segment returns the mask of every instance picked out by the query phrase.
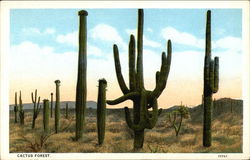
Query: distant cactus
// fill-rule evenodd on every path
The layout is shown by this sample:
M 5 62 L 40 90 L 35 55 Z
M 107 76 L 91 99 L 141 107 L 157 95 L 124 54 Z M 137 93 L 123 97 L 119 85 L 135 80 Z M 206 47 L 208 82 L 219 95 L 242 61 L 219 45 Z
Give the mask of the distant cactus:
M 87 18 L 88 12 L 83 10 L 82 10 L 77 13 L 80 17 L 79 36 L 79 48 L 78 67 L 77 85 L 76 90 L 76 106 L 75 110 L 76 114 L 76 121 L 75 136 L 75 140 L 78 140 L 82 138 L 83 130 L 85 123 L 85 114 L 86 106 L 87 86 L 86 78 L 87 66 Z
M 17 97 L 17 92 L 15 92 L 15 104 L 14 109 L 15 117 L 14 122 L 17 123 L 18 123 L 18 119 L 17 121 L 18 117 L 18 112 L 19 108 L 18 110 Z
M 187 119 L 189 117 L 189 113 L 188 108 L 184 106 L 181 104 L 178 108 L 178 109 L 173 111 L 170 113 L 169 113 L 168 117 L 169 115 L 169 120 L 171 124 L 171 128 L 172 126 L 175 130 L 176 136 L 178 136 L 182 125 L 183 119 Z M 179 116 L 179 121 L 177 121 L 177 120 Z
M 36 119 L 38 116 L 41 109 L 41 105 L 39 108 L 40 98 L 39 96 L 38 98 L 38 102 L 37 99 L 37 90 L 35 90 L 35 96 L 34 96 L 32 91 L 31 96 L 33 104 L 33 114 L 32 129 L 36 128 L 35 127 L 35 123 Z
M 69 113 L 68 108 L 68 103 L 66 103 L 65 112 L 65 118 L 68 119 L 69 118 L 68 113 L 69 115 L 68 111 Z
M 53 93 L 51 93 L 51 101 L 50 112 L 50 116 L 52 119 L 53 115 Z
M 49 122 L 50 115 L 49 111 L 50 113 L 49 106 L 49 100 L 45 99 L 43 101 L 43 123 L 44 131 L 45 133 L 49 133 Z
M 23 125 L 24 125 L 24 116 L 25 116 L 23 108 L 22 99 L 21 92 L 20 90 L 19 101 L 19 112 L 20 124 Z
M 204 113 L 203 132 L 203 146 L 207 147 L 211 146 L 211 129 L 212 109 L 213 102 L 212 99 L 212 95 L 218 91 L 219 87 L 219 58 L 215 57 L 213 61 L 211 58 L 211 12 L 209 9 L 207 12 L 206 32 L 206 42 L 204 68 L 204 88 L 203 92 L 204 98 Z
M 55 111 L 55 133 L 58 133 L 59 132 L 60 122 L 60 92 L 59 88 L 60 84 L 60 80 L 56 80 L 55 82 L 56 86 L 56 96 Z
M 119 53 L 117 45 L 113 46 L 115 65 L 116 73 L 118 82 L 122 92 L 123 92 L 124 96 L 112 101 L 106 101 L 110 105 L 115 105 L 125 101 L 129 100 L 133 101 L 133 121 L 131 118 L 129 109 L 125 106 L 125 115 L 126 121 L 130 129 L 134 130 L 134 148 L 135 150 L 139 149 L 143 147 L 144 139 L 144 129 L 152 129 L 155 125 L 157 121 L 159 113 L 160 113 L 162 109 L 158 110 L 157 98 L 159 97 L 166 86 L 168 76 L 170 68 L 171 60 L 171 42 L 172 41 L 168 40 L 168 54 L 167 58 L 165 52 L 162 53 L 162 63 L 160 71 L 156 71 L 156 86 L 153 91 L 149 91 L 144 88 L 143 67 L 143 10 L 139 8 L 138 14 L 138 18 L 137 55 L 137 64 L 135 61 L 136 56 L 135 53 L 135 39 L 133 35 L 130 36 L 129 49 L 129 82 L 130 90 L 126 85 L 124 79 L 122 75 L 119 57 Z M 148 110 L 152 107 L 152 111 Z
M 97 121 L 98 137 L 98 141 L 99 145 L 102 145 L 104 140 L 105 135 L 105 131 L 106 115 L 106 93 L 107 81 L 104 79 L 100 79 L 99 82 L 98 92 L 97 109 Z

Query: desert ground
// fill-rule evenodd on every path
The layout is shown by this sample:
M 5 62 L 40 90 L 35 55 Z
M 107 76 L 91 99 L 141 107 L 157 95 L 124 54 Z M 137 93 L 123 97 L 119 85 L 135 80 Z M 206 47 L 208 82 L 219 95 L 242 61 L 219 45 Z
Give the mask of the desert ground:
M 10 110 L 9 140 L 10 147 L 9 149 L 11 153 L 30 152 L 64 153 L 70 153 L 74 152 L 85 153 L 91 153 L 95 152 L 104 153 L 128 153 L 132 152 L 155 153 L 242 153 L 242 134 L 243 130 L 242 111 L 242 100 L 234 100 L 233 107 L 231 103 L 232 99 L 225 98 L 215 102 L 215 106 L 213 110 L 212 131 L 212 146 L 207 148 L 202 146 L 202 133 L 203 129 L 202 122 L 202 106 L 200 105 L 189 109 L 190 115 L 188 119 L 184 119 L 179 135 L 177 137 L 174 130 L 171 126 L 168 119 L 168 113 L 176 108 L 164 109 L 158 120 L 157 125 L 151 130 L 145 130 L 145 136 L 143 149 L 136 151 L 133 150 L 133 131 L 129 129 L 125 121 L 124 113 L 124 109 L 107 109 L 106 126 L 106 130 L 104 144 L 100 146 L 98 144 L 96 117 L 96 109 L 91 108 L 87 108 L 85 128 L 82 141 L 74 141 L 75 131 L 75 115 L 73 107 L 70 110 L 68 119 L 65 118 L 65 111 L 62 104 L 60 123 L 60 133 L 56 134 L 54 132 L 54 116 L 50 120 L 50 134 L 46 135 L 43 134 L 42 109 L 36 121 L 36 129 L 31 129 L 32 115 L 32 110 L 25 110 L 25 124 L 23 127 L 18 123 L 14 123 L 14 114 L 13 110 Z

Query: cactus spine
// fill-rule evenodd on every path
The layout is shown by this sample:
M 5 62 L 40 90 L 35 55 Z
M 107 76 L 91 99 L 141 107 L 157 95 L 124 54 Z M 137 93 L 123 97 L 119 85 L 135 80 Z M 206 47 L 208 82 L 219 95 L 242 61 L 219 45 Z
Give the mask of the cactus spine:
M 211 10 L 207 11 L 206 31 L 206 47 L 205 52 L 204 71 L 204 89 L 203 93 L 204 97 L 204 113 L 203 132 L 203 146 L 207 147 L 211 146 L 211 129 L 212 109 L 212 103 L 213 103 L 212 99 L 212 95 L 218 91 L 219 85 L 219 58 L 215 57 L 213 61 L 211 58 Z
M 82 138 L 84 124 L 85 122 L 86 99 L 87 91 L 86 73 L 87 71 L 87 23 L 87 18 L 88 12 L 83 10 L 82 10 L 77 13 L 80 17 L 79 36 L 79 48 L 78 67 L 77 85 L 76 90 L 76 109 L 75 107 L 76 113 L 76 121 L 75 136 L 75 140 L 78 140 Z
M 49 133 L 49 121 L 50 115 L 49 104 L 49 100 L 45 99 L 43 101 L 43 123 L 44 131 L 45 133 Z
M 18 122 L 17 118 L 18 120 L 18 110 L 17 97 L 17 92 L 15 92 L 15 102 L 14 111 L 15 117 L 14 122 L 17 123 Z
M 50 114 L 51 119 L 53 116 L 53 93 L 51 93 L 51 101 Z
M 36 128 L 35 127 L 35 123 L 36 119 L 37 118 L 39 113 L 41 109 L 41 105 L 39 108 L 40 98 L 39 96 L 38 101 L 37 100 L 37 90 L 35 90 L 35 98 L 32 91 L 31 95 L 32 101 L 34 105 L 33 106 L 33 114 L 32 129 Z
M 59 132 L 60 122 L 60 93 L 59 88 L 60 84 L 60 80 L 56 80 L 55 82 L 56 86 L 56 96 L 55 111 L 55 133 L 58 133 Z
M 126 85 L 122 76 L 120 62 L 119 57 L 119 53 L 117 45 L 113 46 L 115 66 L 117 78 L 120 88 L 124 95 L 124 96 L 112 101 L 106 101 L 110 105 L 115 105 L 129 99 L 133 101 L 133 121 L 131 118 L 130 113 L 128 107 L 125 107 L 125 115 L 126 121 L 130 129 L 134 130 L 134 148 L 135 150 L 139 149 L 143 147 L 144 137 L 144 129 L 152 129 L 155 125 L 157 121 L 159 113 L 160 113 L 162 109 L 158 110 L 157 98 L 159 97 L 166 86 L 168 76 L 170 68 L 171 60 L 171 42 L 172 41 L 168 40 L 168 53 L 167 58 L 165 52 L 162 53 L 162 63 L 160 71 L 156 71 L 156 86 L 153 91 L 149 91 L 144 88 L 143 75 L 143 39 L 143 10 L 139 8 L 138 15 L 138 26 L 137 57 L 137 62 L 135 65 L 135 57 L 136 59 L 135 50 L 135 39 L 133 35 L 130 36 L 129 49 L 129 82 L 130 90 Z M 149 111 L 150 107 L 153 111 Z
M 20 90 L 19 101 L 19 112 L 20 124 L 23 125 L 24 125 L 24 113 L 22 101 L 21 95 L 21 91 Z
M 106 93 L 107 81 L 104 79 L 100 79 L 99 82 L 98 92 L 97 109 L 97 121 L 98 137 L 98 141 L 99 145 L 102 145 L 104 140 L 105 134 L 105 130 L 106 114 Z
M 68 119 L 68 103 L 66 103 L 65 114 L 65 118 Z

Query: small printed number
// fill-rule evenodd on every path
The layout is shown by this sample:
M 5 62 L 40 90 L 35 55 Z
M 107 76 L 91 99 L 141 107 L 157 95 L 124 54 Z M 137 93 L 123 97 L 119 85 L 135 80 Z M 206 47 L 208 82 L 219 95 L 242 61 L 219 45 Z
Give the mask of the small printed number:
M 218 155 L 219 158 L 227 158 L 227 155 Z

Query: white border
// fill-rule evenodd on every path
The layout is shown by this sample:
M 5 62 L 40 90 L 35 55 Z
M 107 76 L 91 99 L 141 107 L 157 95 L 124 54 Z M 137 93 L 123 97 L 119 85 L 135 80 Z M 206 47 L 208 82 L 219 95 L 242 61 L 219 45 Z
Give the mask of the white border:
M 243 98 L 244 102 L 243 123 L 243 153 L 222 153 L 217 154 L 211 153 L 160 153 L 156 154 L 144 153 L 56 153 L 50 154 L 50 159 L 170 159 L 168 158 L 175 159 L 250 159 L 249 150 L 249 115 L 250 111 L 249 102 L 249 86 L 250 82 L 249 67 L 249 49 L 250 51 L 249 42 L 249 1 L 174 1 L 131 1 L 83 1 L 32 1 L 6 1 L 0 2 L 1 6 L 0 11 L 0 18 L 1 22 L 0 35 L 1 36 L 0 43 L 0 62 L 1 70 L 0 74 L 1 78 L 0 85 L 0 101 L 1 117 L 0 121 L 1 123 L 0 138 L 1 146 L 0 145 L 1 155 L 0 159 L 30 159 L 28 158 L 17 158 L 17 154 L 9 154 L 9 111 L 7 106 L 9 105 L 8 100 L 9 90 L 8 71 L 9 62 L 7 54 L 10 46 L 9 42 L 9 13 L 10 9 L 17 8 L 80 8 L 81 5 L 84 8 L 238 8 L 242 9 L 242 23 L 243 28 L 242 33 L 243 42 L 244 64 L 245 68 L 242 76 L 243 78 Z M 218 155 L 227 155 L 227 158 L 218 158 Z M 48 159 L 47 157 L 42 159 Z

